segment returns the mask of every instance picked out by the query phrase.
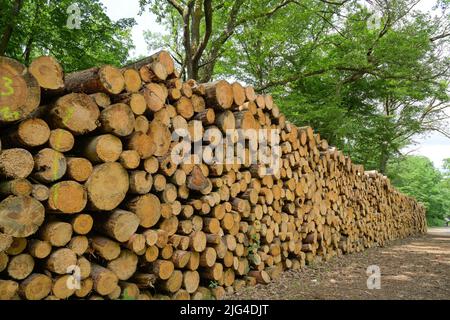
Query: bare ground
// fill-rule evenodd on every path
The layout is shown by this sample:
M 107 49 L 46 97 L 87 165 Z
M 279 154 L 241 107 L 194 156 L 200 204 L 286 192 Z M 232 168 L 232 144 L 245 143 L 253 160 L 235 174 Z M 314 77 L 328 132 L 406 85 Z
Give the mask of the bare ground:
M 287 300 L 344 299 L 442 299 L 450 300 L 450 228 L 434 228 L 429 230 L 427 235 L 391 242 L 389 246 L 381 248 L 372 248 L 360 253 L 351 254 L 335 258 L 329 261 L 307 266 L 303 270 L 285 272 L 279 279 L 265 286 L 261 285 L 245 288 L 226 298 L 235 299 L 266 300 L 270 299 Z M 368 275 L 366 273 L 367 268 L 372 265 L 380 266 L 381 276 L 381 288 L 369 290 L 367 286 Z

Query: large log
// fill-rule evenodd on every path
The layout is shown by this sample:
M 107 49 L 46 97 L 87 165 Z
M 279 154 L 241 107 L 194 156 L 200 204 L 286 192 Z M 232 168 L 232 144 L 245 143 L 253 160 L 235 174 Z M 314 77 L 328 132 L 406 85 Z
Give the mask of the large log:
M 0 203 L 0 231 L 15 237 L 27 237 L 35 233 L 44 221 L 45 210 L 42 204 L 33 198 L 26 196 L 9 196 Z
M 126 66 L 124 68 L 130 69 L 131 68 L 138 70 L 142 67 L 147 65 L 151 65 L 153 62 L 157 62 L 162 64 L 164 66 L 165 70 L 168 75 L 172 74 L 175 70 L 174 63 L 173 59 L 167 51 L 160 51 L 148 57 L 142 59 Z
M 24 65 L 12 59 L 5 57 L 0 57 L 0 110 L 0 123 L 9 123 L 24 119 L 34 111 L 38 106 L 40 102 L 40 88 L 37 81 Z
M 125 80 L 120 70 L 110 65 L 107 65 L 100 68 L 93 68 L 68 74 L 66 75 L 65 82 L 65 86 L 66 92 L 80 92 L 88 94 L 100 92 L 111 94 L 118 94 L 125 88 Z
M 0 173 L 3 177 L 15 179 L 20 178 L 24 178 L 28 177 L 31 173 L 33 169 L 34 165 L 34 161 L 32 156 L 30 152 L 24 149 L 15 148 L 17 149 L 7 149 L 0 152 Z
M 81 135 L 95 130 L 99 124 L 98 119 L 100 115 L 100 112 L 98 107 L 90 97 L 81 93 L 70 93 L 56 100 L 56 101 L 51 108 L 49 114 L 52 124 L 56 127 L 68 130 L 75 135 Z
M 34 77 L 37 81 L 39 85 L 43 90 L 43 95 L 50 94 L 54 94 L 61 93 L 64 88 L 64 73 L 62 68 L 58 61 L 54 57 L 50 56 L 40 56 L 32 61 L 29 67 L 29 71 Z

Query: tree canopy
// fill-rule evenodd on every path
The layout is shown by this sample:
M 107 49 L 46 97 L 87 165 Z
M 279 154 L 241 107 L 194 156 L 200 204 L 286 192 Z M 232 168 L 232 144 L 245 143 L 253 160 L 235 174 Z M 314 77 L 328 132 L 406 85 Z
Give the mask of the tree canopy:
M 229 0 L 215 3 L 205 0 L 177 1 L 141 0 L 142 9 L 149 7 L 169 30 L 169 36 L 162 38 L 151 32 L 147 33 L 147 40 L 151 47 L 164 46 L 172 51 L 188 78 L 206 81 L 216 78 L 234 78 L 255 86 L 260 92 L 273 94 L 290 120 L 301 125 L 309 124 L 331 143 L 351 155 L 355 162 L 364 164 L 366 168 L 385 172 L 388 160 L 401 154 L 402 148 L 411 144 L 415 136 L 436 130 L 449 137 L 448 118 L 450 66 L 449 52 L 450 26 L 449 1 L 438 1 L 435 13 L 426 13 L 416 10 L 419 0 L 382 0 L 367 2 L 354 0 L 332 1 L 315 0 L 293 1 L 249 1 Z
M 409 195 L 414 197 L 425 205 L 427 209 L 427 219 L 429 225 L 443 225 L 444 217 L 450 217 L 450 177 L 448 173 L 448 167 L 446 173 L 442 173 L 434 167 L 432 163 L 428 158 L 419 156 L 409 156 L 398 162 L 393 162 L 388 165 L 388 175 L 391 179 L 391 182 L 401 191 Z M 445 162 L 448 165 L 450 163 L 450 159 L 446 159 Z
M 118 21 L 113 21 L 105 14 L 105 8 L 99 0 L 77 0 L 80 16 L 80 28 L 67 28 L 67 22 L 72 12 L 69 7 L 76 2 L 69 0 L 0 0 L 2 14 L 0 18 L 0 55 L 5 55 L 14 58 L 27 64 L 34 58 L 40 55 L 49 54 L 57 58 L 62 64 L 66 72 L 87 68 L 103 64 L 111 64 L 120 65 L 128 59 L 129 51 L 132 47 L 131 28 L 135 23 L 134 19 L 122 19 Z

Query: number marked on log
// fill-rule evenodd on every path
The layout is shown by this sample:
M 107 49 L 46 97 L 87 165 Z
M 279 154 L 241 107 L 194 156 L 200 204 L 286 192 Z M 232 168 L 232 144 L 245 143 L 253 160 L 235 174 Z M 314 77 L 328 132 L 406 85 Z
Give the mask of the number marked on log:
M 20 117 L 20 113 L 17 111 L 11 111 L 10 107 L 6 106 L 4 106 L 0 108 L 0 117 L 7 121 L 11 121 L 18 120 Z
M 2 91 L 0 91 L 0 96 L 12 96 L 10 95 L 14 94 L 14 88 L 12 87 L 13 81 L 11 78 L 4 76 L 3 75 L 2 79 L 4 82 L 4 88 L 8 89 L 7 90 L 6 92 Z
M 67 126 L 68 121 L 70 121 L 71 120 L 74 113 L 74 108 L 72 107 L 70 107 L 67 113 L 64 117 L 62 123 L 63 121 L 63 124 Z

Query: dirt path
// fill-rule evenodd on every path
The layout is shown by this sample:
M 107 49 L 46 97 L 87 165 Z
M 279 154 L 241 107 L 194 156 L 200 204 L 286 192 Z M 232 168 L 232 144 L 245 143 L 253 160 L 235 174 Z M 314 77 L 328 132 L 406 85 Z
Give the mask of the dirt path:
M 252 288 L 246 288 L 228 298 L 233 299 L 374 299 L 450 299 L 450 228 L 435 228 L 429 230 L 428 235 L 392 242 L 388 247 L 368 249 L 364 252 L 339 257 L 329 261 L 307 267 L 299 271 L 291 271 L 284 273 L 281 278 L 266 286 L 258 285 Z M 367 288 L 367 268 L 372 265 L 379 265 L 381 273 L 381 288 L 371 290 Z

